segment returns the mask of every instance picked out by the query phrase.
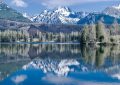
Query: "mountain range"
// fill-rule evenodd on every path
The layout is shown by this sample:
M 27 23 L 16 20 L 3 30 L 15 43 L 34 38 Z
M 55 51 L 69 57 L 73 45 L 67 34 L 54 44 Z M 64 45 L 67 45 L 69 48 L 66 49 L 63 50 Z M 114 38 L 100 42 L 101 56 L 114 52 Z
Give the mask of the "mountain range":
M 111 24 L 115 22 L 113 21 L 117 21 L 120 25 L 120 5 L 116 6 L 113 6 L 105 8 L 102 12 L 91 12 L 93 13 L 85 12 L 75 12 L 70 9 L 71 8 L 65 7 L 59 7 L 52 10 L 45 10 L 39 14 L 37 14 L 34 16 L 28 16 L 27 13 L 23 13 L 23 14 L 14 9 L 10 7 L 5 3 L 4 2 L 0 2 L 0 29 L 5 28 L 11 28 L 22 27 L 27 26 L 32 23 L 33 24 L 42 24 L 40 23 L 46 24 L 63 25 L 63 24 L 68 25 L 80 25 L 96 23 L 101 20 L 106 24 Z
M 57 7 L 59 8 L 49 11 L 50 10 L 45 10 L 42 12 L 40 12 L 42 13 L 38 15 L 31 18 L 30 19 L 31 21 L 36 22 L 41 22 L 51 24 L 77 24 L 80 19 L 88 15 L 86 14 L 88 13 L 80 12 L 75 12 L 71 11 L 68 7 Z
M 93 13 L 84 12 L 80 11 L 82 12 L 75 12 L 70 9 L 71 8 L 65 7 L 59 7 L 55 9 L 51 10 L 45 10 L 39 14 L 35 16 L 31 17 L 27 16 L 24 16 L 29 19 L 33 22 L 41 23 L 54 24 L 87 24 L 96 23 L 101 20 L 106 24 L 111 24 L 115 22 L 113 21 L 118 21 L 116 22 L 120 23 L 120 5 L 116 6 L 114 6 L 105 8 L 102 12 L 91 12 Z
M 120 3 L 118 6 L 114 6 L 105 8 L 105 10 L 103 10 L 103 13 L 114 17 L 116 18 L 120 18 Z

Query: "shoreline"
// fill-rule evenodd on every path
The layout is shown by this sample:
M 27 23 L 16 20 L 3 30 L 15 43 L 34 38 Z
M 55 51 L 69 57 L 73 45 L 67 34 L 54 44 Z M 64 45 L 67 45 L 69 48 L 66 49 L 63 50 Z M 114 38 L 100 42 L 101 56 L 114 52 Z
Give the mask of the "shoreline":
M 64 44 L 62 45 L 67 44 L 75 44 L 84 45 L 88 45 L 101 46 L 101 45 L 104 46 L 116 45 L 120 45 L 120 43 L 102 43 L 98 42 L 94 43 L 87 43 L 73 42 L 0 42 L 0 44 Z
M 81 43 L 73 42 L 68 42 L 64 43 L 56 42 L 11 42 L 13 43 L 9 42 L 0 42 L 0 44 L 79 44 Z

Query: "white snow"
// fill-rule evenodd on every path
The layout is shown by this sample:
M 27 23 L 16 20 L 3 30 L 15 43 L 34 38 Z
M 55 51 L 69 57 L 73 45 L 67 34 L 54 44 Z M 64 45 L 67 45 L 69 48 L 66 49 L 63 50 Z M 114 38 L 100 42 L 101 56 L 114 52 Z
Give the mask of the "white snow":
M 43 12 L 38 15 L 31 18 L 30 20 L 32 21 L 42 23 L 40 22 L 51 24 L 57 24 L 59 23 L 62 24 L 60 23 L 65 24 L 76 24 L 80 19 L 80 17 L 73 17 L 69 15 L 71 15 L 75 16 L 79 14 L 77 14 L 69 9 L 70 8 L 64 7 L 58 7 L 58 8 L 54 10 L 51 10 L 47 11 L 49 10 L 44 10 Z
M 62 23 L 67 24 L 75 24 L 81 19 L 77 18 L 70 18 L 62 16 L 59 16 L 59 20 L 60 19 Z
M 59 13 L 60 13 L 60 14 L 65 16 L 69 16 L 71 12 L 70 12 L 69 8 L 65 7 L 58 7 L 58 9 L 54 12 Z
M 28 17 L 30 17 L 26 14 L 28 13 L 23 13 L 23 16 L 27 18 Z
M 120 10 L 120 4 L 117 6 L 113 6 L 113 8 Z

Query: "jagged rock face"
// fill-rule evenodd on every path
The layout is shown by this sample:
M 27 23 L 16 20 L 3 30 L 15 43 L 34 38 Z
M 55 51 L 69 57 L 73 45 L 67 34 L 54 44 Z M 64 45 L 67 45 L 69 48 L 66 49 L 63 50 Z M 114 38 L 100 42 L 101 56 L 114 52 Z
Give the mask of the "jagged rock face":
M 95 24 L 99 21 L 101 21 L 105 24 L 110 24 L 114 23 L 115 19 L 118 23 L 120 23 L 120 19 L 118 18 L 116 18 L 112 16 L 100 13 L 90 13 L 89 15 L 81 19 L 78 23 L 79 24 L 90 24 L 94 23 Z
M 6 4 L 2 2 L 0 2 L 0 19 L 10 20 L 14 21 L 25 22 L 30 22 L 30 20 L 24 17 L 23 16 L 22 14 L 11 8 Z
M 90 24 L 94 23 L 94 24 L 101 20 L 102 19 L 104 20 L 102 21 L 106 24 L 112 24 L 115 20 L 115 18 L 118 22 L 119 24 L 120 22 L 120 18 L 119 20 L 120 15 L 120 11 L 119 7 L 116 7 L 112 6 L 114 7 L 109 7 L 107 8 L 102 12 L 97 13 L 93 12 L 94 13 L 80 12 L 74 12 L 69 9 L 70 8 L 64 7 L 59 7 L 56 9 L 50 11 L 46 10 L 39 15 L 35 16 L 32 18 L 29 19 L 34 22 L 38 22 L 41 23 L 39 22 L 50 24 L 78 24 L 76 25 L 80 24 L 84 25 L 85 24 Z
M 59 7 L 56 9 L 51 11 L 45 10 L 39 15 L 35 16 L 29 20 L 32 20 L 34 22 L 41 22 L 51 24 L 77 24 L 77 23 L 80 19 L 82 17 L 84 16 L 82 15 L 86 16 L 84 12 L 74 12 L 69 9 L 70 8 L 64 7 Z
M 108 15 L 110 15 L 117 18 L 120 18 L 120 5 L 116 6 L 108 7 L 102 12 Z

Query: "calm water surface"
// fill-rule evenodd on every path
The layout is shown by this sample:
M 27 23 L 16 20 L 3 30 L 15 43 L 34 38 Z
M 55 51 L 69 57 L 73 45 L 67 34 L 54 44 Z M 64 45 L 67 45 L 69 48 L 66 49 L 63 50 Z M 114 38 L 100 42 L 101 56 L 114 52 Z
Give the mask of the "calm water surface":
M 81 46 L 78 44 L 0 44 L 0 85 L 120 85 L 120 46 L 109 46 L 105 47 L 103 46 L 99 47 L 89 46 Z

